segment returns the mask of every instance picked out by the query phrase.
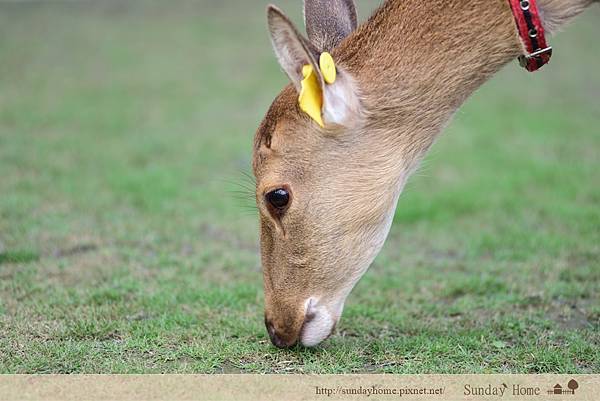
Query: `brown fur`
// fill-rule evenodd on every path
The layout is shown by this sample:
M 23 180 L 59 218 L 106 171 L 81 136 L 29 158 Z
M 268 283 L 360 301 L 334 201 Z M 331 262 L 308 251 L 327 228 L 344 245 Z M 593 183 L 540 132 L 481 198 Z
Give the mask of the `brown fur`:
M 253 166 L 257 182 L 257 204 L 260 210 L 261 248 L 265 290 L 266 318 L 287 345 L 295 343 L 301 334 L 305 317 L 304 300 L 317 296 L 325 305 L 336 305 L 343 301 L 380 249 L 387 233 L 398 197 L 408 177 L 457 109 L 470 94 L 506 64 L 514 60 L 523 50 L 507 0 L 389 0 L 367 21 L 331 51 L 338 67 L 356 82 L 362 115 L 346 125 L 327 125 L 323 130 L 298 108 L 296 89 L 291 85 L 285 88 L 272 104 L 256 135 Z M 545 0 L 540 3 L 547 25 L 553 30 L 588 6 L 591 0 Z M 265 205 L 264 194 L 283 185 L 292 189 L 292 203 L 282 219 L 272 216 Z M 328 47 L 326 40 L 313 45 L 318 48 Z
M 304 14 L 308 38 L 316 47 L 320 51 L 330 51 L 335 47 L 347 36 L 356 29 L 357 23 L 357 18 L 355 6 L 352 0 L 311 0 L 305 1 Z M 323 12 L 324 8 L 332 12 Z

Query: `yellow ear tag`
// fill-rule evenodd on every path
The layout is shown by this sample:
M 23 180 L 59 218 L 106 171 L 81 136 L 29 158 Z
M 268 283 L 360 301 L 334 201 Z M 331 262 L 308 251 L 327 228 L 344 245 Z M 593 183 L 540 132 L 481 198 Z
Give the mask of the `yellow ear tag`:
M 319 60 L 320 68 L 321 72 L 324 79 L 327 84 L 333 84 L 336 79 L 336 69 L 335 64 L 333 58 L 329 52 L 323 52 L 320 56 L 320 62 Z
M 304 78 L 301 82 L 301 89 L 299 97 L 299 103 L 301 110 L 306 113 L 322 127 L 324 127 L 321 112 L 322 114 L 322 102 L 323 104 L 322 92 L 316 73 L 311 65 L 304 65 L 302 72 Z
M 301 110 L 306 113 L 322 127 L 324 127 L 322 116 L 323 99 L 323 95 L 317 75 L 311 65 L 304 65 L 302 72 L 304 78 L 301 82 L 301 89 L 299 97 L 299 103 Z M 335 63 L 330 53 L 325 52 L 320 55 L 319 67 L 326 84 L 333 84 L 336 79 L 336 70 Z

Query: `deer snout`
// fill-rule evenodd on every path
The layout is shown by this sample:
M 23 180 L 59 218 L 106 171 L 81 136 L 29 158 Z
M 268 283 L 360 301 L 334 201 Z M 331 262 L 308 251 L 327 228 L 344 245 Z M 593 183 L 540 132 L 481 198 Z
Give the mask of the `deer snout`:
M 279 348 L 284 349 L 292 347 L 297 344 L 299 336 L 285 331 L 286 330 L 276 330 L 274 324 L 269 320 L 265 318 L 265 323 L 269 337 L 273 345 Z
M 278 348 L 291 348 L 299 342 L 300 335 L 306 316 L 306 310 L 295 302 L 275 303 L 268 304 L 265 313 L 265 325 L 271 342 Z
M 333 332 L 340 315 L 342 306 L 337 308 L 334 313 L 325 305 L 319 303 L 316 298 L 309 298 L 304 303 L 302 309 L 296 311 L 296 313 L 282 313 L 281 309 L 278 313 L 265 313 L 265 324 L 270 340 L 276 347 L 284 349 L 293 347 L 298 343 L 306 347 L 313 347 L 319 344 L 330 336 Z

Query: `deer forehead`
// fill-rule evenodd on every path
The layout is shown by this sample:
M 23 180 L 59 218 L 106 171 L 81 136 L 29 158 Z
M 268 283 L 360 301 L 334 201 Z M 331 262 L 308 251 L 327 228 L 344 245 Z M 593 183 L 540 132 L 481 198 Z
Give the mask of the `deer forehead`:
M 311 172 L 330 170 L 332 159 L 331 154 L 335 152 L 337 139 L 323 135 L 323 131 L 309 118 L 300 111 L 297 105 L 297 95 L 293 87 L 287 87 L 274 101 L 256 133 L 253 158 L 253 168 L 259 187 L 274 184 L 270 181 L 287 180 L 303 182 L 308 180 Z

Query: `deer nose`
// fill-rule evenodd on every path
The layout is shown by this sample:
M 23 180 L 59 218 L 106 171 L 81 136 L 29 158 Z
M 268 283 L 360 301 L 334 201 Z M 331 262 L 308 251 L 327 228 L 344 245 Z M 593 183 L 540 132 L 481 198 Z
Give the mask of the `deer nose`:
M 282 334 L 284 333 L 278 333 L 273 325 L 270 321 L 265 319 L 265 323 L 269 337 L 274 346 L 278 348 L 284 349 L 293 347 L 298 341 L 298 337 L 287 337 Z

